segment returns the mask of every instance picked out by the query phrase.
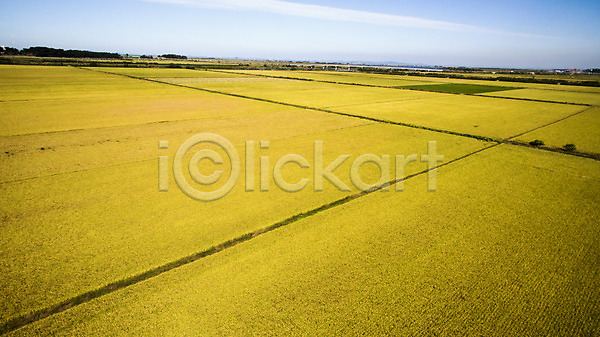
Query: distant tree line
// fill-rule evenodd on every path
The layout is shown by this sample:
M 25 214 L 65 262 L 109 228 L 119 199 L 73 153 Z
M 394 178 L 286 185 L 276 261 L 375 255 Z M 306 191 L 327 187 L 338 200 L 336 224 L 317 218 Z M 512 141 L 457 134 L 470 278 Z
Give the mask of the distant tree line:
M 160 58 L 175 59 L 187 59 L 187 56 L 180 55 L 174 54 L 164 54 L 159 56 Z
M 122 59 L 123 57 L 118 53 L 86 51 L 82 50 L 68 50 L 36 46 L 38 47 L 31 47 L 20 50 L 10 47 L 6 47 L 0 48 L 0 54 L 7 55 L 24 55 L 42 57 L 52 57 L 75 58 L 83 58 L 106 59 Z
M 0 50 L 0 54 L 5 55 L 19 55 L 20 51 L 16 48 L 8 47 L 2 47 Z
M 22 55 L 26 56 L 49 57 L 72 58 L 104 59 L 123 59 L 123 56 L 117 53 L 103 52 L 98 52 L 79 50 L 68 50 L 39 46 L 26 48 L 21 50 L 11 47 L 3 47 L 0 48 L 0 55 Z M 159 56 L 159 58 L 184 60 L 188 59 L 187 56 L 174 54 L 164 54 Z M 145 59 L 153 59 L 152 55 L 141 55 L 140 58 Z

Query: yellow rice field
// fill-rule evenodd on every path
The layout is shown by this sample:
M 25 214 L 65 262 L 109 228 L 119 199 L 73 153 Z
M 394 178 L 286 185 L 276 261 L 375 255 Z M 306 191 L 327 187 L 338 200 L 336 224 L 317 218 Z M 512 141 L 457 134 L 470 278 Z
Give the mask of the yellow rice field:
M 449 84 L 458 90 L 490 86 L 489 82 L 336 72 L 247 71 L 243 74 L 187 69 L 100 68 L 0 66 L 0 298 L 0 333 L 15 336 L 44 335 L 356 335 L 358 331 L 372 335 L 597 335 L 598 297 L 600 197 L 598 107 L 511 99 L 518 98 L 598 104 L 600 95 L 594 88 L 520 84 L 524 88 L 477 95 L 376 87 Z M 174 179 L 175 155 L 191 136 L 209 133 L 224 137 L 241 159 L 241 176 L 228 194 L 215 201 L 197 201 L 185 194 Z M 181 176 L 186 182 L 222 170 L 227 177 L 234 170 L 233 160 L 194 159 L 212 149 L 215 156 L 228 157 L 214 144 L 196 144 L 180 157 L 185 163 Z M 318 190 L 317 143 L 322 144 L 323 167 L 345 156 L 334 173 L 349 190 L 340 189 L 328 178 Z M 538 138 L 554 149 L 573 142 L 578 151 L 562 153 L 498 142 L 513 137 L 524 144 Z M 279 186 L 277 162 L 285 157 L 306 158 L 307 166 L 295 161 L 283 166 L 281 178 L 289 183 L 307 181 L 304 190 L 293 192 Z M 352 164 L 365 157 L 390 160 L 389 175 L 371 161 L 357 168 Z M 222 182 L 192 185 L 196 191 L 207 192 L 226 185 Z M 364 184 L 390 190 L 363 192 L 353 179 L 356 172 Z M 428 163 L 432 141 L 443 159 Z M 281 78 L 288 74 L 315 80 L 307 81 Z M 168 191 L 159 192 L 159 181 L 168 183 Z

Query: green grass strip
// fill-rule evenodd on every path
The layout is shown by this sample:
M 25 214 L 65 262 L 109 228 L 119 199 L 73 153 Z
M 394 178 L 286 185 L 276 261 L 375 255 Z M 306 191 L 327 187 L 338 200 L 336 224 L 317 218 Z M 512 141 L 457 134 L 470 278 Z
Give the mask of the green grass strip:
M 520 146 L 532 148 L 547 151 L 559 153 L 573 156 L 586 158 L 595 160 L 600 161 L 600 154 L 584 152 L 576 151 L 568 151 L 562 148 L 554 147 L 547 146 L 543 145 L 538 146 L 525 142 L 507 139 L 502 141 L 502 143 L 505 144 Z

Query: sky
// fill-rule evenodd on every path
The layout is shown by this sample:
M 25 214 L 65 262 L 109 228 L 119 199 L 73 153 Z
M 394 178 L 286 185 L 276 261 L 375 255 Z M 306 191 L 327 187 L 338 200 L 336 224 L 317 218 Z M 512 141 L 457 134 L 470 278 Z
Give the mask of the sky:
M 526 0 L 484 1 L 456 0 L 451 1 L 329 0 L 146 0 L 69 1 L 0 0 L 0 44 L 20 48 L 37 46 L 137 54 L 154 54 L 175 53 L 194 57 L 243 58 L 277 60 L 362 62 L 452 66 L 531 68 L 600 68 L 600 1 Z

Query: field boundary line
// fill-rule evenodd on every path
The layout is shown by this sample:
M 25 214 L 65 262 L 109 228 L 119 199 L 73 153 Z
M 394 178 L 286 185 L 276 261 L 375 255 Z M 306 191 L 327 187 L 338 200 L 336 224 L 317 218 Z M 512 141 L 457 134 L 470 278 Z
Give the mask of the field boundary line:
M 51 316 L 65 311 L 71 308 L 85 303 L 158 276 L 162 274 L 192 263 L 209 256 L 213 255 L 264 234 L 294 223 L 303 219 L 334 208 L 401 182 L 408 180 L 427 173 L 433 170 L 447 166 L 464 159 L 501 145 L 500 143 L 495 143 L 438 165 L 431 169 L 426 169 L 399 179 L 392 180 L 364 191 L 359 192 L 295 215 L 269 226 L 247 233 L 204 250 L 126 278 L 108 284 L 104 286 L 81 294 L 45 308 L 9 320 L 0 326 L 0 336 Z
M 595 106 L 591 104 L 557 101 L 525 98 L 494 96 L 465 93 L 458 93 L 432 90 L 428 89 L 421 89 L 397 86 L 388 86 L 368 84 L 321 80 L 294 77 L 269 75 L 263 74 L 250 74 L 233 71 L 227 71 L 208 69 L 202 69 L 198 71 L 204 71 L 242 75 L 247 75 L 261 77 L 286 79 L 333 84 L 353 86 L 357 86 L 392 89 L 418 91 L 454 95 L 470 96 L 497 99 L 524 101 L 558 104 L 582 106 Z M 528 89 L 526 88 L 516 88 L 510 90 L 523 89 Z M 445 85 L 449 83 L 441 83 Z
M 577 112 L 561 118 L 552 122 L 539 126 L 527 131 L 521 133 L 510 137 L 505 139 L 506 140 L 511 140 L 515 138 L 519 137 L 532 132 L 549 126 L 560 122 L 575 116 L 581 114 L 594 108 L 596 107 L 594 106 L 590 106 L 587 108 Z
M 540 150 L 558 153 L 579 157 L 591 159 L 595 160 L 600 161 L 600 154 L 594 153 L 575 151 L 568 151 L 561 148 L 554 147 L 548 146 L 538 146 L 532 145 L 528 143 L 506 139 L 501 142 L 504 144 L 518 146 L 526 147 Z

